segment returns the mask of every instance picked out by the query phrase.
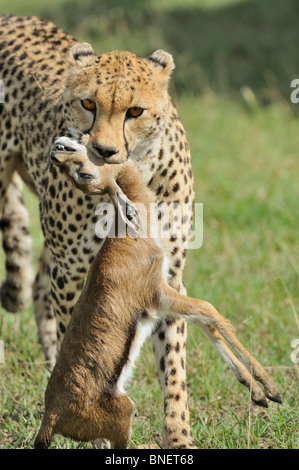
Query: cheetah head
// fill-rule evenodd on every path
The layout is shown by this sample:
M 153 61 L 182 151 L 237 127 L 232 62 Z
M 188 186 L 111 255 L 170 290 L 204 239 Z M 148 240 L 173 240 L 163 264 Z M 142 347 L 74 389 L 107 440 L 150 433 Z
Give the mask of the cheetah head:
M 70 50 L 68 56 L 69 68 L 67 81 L 63 99 L 63 113 L 68 128 L 73 137 L 86 146 L 96 159 L 111 163 L 122 163 L 128 159 L 139 160 L 155 142 L 160 140 L 164 126 L 164 117 L 169 105 L 168 84 L 171 73 L 174 68 L 174 63 L 171 55 L 163 51 L 156 51 L 146 59 L 142 59 L 130 52 L 114 51 L 96 56 L 89 43 L 80 43 L 74 45 Z

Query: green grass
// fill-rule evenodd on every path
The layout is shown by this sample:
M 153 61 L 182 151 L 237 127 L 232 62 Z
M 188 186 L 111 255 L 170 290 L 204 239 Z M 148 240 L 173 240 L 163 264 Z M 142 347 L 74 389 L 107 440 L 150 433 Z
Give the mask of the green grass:
M 193 326 L 189 327 L 188 346 L 188 389 L 192 428 L 198 445 L 202 448 L 299 448 L 298 365 L 291 363 L 291 340 L 299 338 L 298 319 L 299 311 L 298 176 L 299 172 L 297 107 L 288 103 L 289 84 L 294 75 L 298 61 L 295 51 L 297 32 L 296 13 L 298 6 L 294 1 L 274 2 L 277 8 L 269 8 L 269 1 L 190 0 L 186 2 L 165 0 L 146 2 L 146 8 L 139 9 L 140 2 L 128 1 L 126 11 L 120 2 L 57 0 L 46 6 L 34 0 L 23 2 L 2 0 L 0 8 L 3 13 L 38 14 L 52 19 L 79 38 L 91 42 L 98 49 L 126 48 L 141 54 L 163 47 L 175 53 L 177 68 L 174 75 L 178 109 L 187 130 L 192 153 L 197 202 L 204 203 L 204 231 L 202 248 L 188 252 L 185 274 L 185 282 L 189 295 L 206 299 L 231 320 L 241 341 L 265 367 L 278 386 L 283 400 L 283 406 L 271 403 L 266 411 L 251 404 L 247 390 L 240 385 L 202 333 Z M 32 446 L 43 413 L 43 396 L 48 378 L 41 349 L 36 340 L 37 333 L 31 307 L 22 314 L 12 315 L 0 310 L 0 337 L 5 341 L 5 364 L 0 365 L 0 448 L 24 448 Z M 163 413 L 163 399 L 159 386 L 151 344 L 149 339 L 143 349 L 129 393 L 136 404 L 132 441 L 134 446 L 151 444 L 161 432 Z M 38 205 L 28 192 L 25 199 L 32 215 L 32 231 L 37 255 L 42 243 L 37 215 Z M 80 448 L 91 447 L 56 437 L 51 448 Z M 288 28 L 277 28 L 289 19 Z M 4 278 L 3 263 L 0 278 Z

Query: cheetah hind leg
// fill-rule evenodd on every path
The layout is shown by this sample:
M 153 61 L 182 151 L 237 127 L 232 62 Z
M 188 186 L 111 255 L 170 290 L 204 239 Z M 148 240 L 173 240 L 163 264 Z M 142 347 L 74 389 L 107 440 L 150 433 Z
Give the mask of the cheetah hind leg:
M 23 193 L 23 182 L 17 172 L 14 172 L 10 183 L 6 192 L 6 196 L 0 226 L 2 233 L 2 243 L 6 258 L 6 279 L 2 284 L 0 292 L 1 304 L 8 312 L 15 313 L 24 310 L 29 306 L 32 299 L 32 286 L 34 278 L 32 264 L 32 240 L 29 231 L 29 219 L 27 210 L 24 205 L 22 191 Z

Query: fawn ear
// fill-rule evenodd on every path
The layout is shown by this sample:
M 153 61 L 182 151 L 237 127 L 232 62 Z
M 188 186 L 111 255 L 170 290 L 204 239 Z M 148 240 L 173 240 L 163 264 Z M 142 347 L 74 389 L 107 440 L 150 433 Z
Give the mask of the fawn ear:
M 139 235 L 142 229 L 142 224 L 139 212 L 137 208 L 125 195 L 121 189 L 118 186 L 115 193 L 111 194 L 111 198 L 117 213 L 120 217 L 121 220 L 124 224 L 129 229 L 128 231 L 129 235 L 133 237 Z
M 76 44 L 71 47 L 67 56 L 67 59 L 70 64 L 70 65 L 82 67 L 87 66 L 92 64 L 95 56 L 95 53 L 90 45 L 90 44 L 83 42 L 85 43 L 78 43 Z

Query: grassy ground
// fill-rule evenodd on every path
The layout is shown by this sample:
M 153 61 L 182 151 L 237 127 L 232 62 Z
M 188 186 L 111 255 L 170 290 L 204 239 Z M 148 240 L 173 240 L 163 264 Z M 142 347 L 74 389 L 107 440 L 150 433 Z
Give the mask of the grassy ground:
M 97 17 L 99 3 L 89 0 L 82 5 L 74 0 L 55 0 L 46 7 L 34 0 L 23 2 L 0 0 L 1 13 L 38 14 L 52 19 L 76 36 L 100 47 L 103 38 L 103 49 L 126 48 L 142 54 L 161 47 L 176 52 L 175 93 L 180 114 L 187 130 L 192 152 L 197 202 L 204 202 L 204 226 L 203 247 L 188 252 L 185 280 L 189 295 L 207 299 L 232 321 L 242 342 L 267 369 L 278 385 L 283 401 L 283 406 L 270 403 L 268 411 L 251 405 L 247 391 L 239 384 L 201 332 L 190 326 L 188 345 L 188 388 L 192 427 L 198 445 L 203 448 L 298 448 L 299 441 L 298 380 L 298 366 L 291 361 L 291 341 L 299 337 L 298 311 L 299 307 L 298 180 L 298 122 L 296 106 L 288 103 L 289 84 L 299 66 L 294 50 L 297 31 L 294 18 L 298 8 L 296 2 L 275 2 L 277 9 L 268 9 L 269 1 L 190 0 L 186 2 L 165 0 L 147 2 L 146 10 L 138 10 L 140 2 L 128 1 L 126 11 L 120 2 L 101 2 L 102 16 Z M 0 448 L 31 448 L 42 415 L 44 391 L 48 377 L 40 348 L 36 340 L 36 329 L 31 308 L 22 314 L 12 315 L 0 310 L 0 336 L 5 342 L 5 363 L 0 365 Z M 150 342 L 146 341 L 129 393 L 136 404 L 132 441 L 136 447 L 154 442 L 161 429 L 163 404 Z M 37 254 L 41 246 L 36 201 L 27 193 L 26 198 L 32 217 L 32 231 Z M 52 448 L 82 448 L 87 446 L 58 438 L 53 442 Z M 278 29 L 288 20 L 289 28 Z M 175 34 L 175 27 L 180 37 L 180 42 Z M 141 41 L 141 29 L 146 40 Z

